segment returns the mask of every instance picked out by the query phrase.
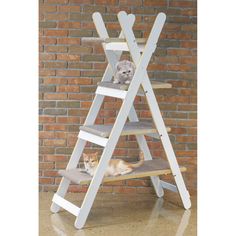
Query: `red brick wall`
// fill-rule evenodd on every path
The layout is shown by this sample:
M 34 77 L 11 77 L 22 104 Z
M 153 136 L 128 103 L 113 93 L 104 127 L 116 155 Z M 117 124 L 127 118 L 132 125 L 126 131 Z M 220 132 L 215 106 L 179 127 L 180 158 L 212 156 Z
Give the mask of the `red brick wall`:
M 106 65 L 106 61 L 101 45 L 81 42 L 81 37 L 88 36 L 97 36 L 91 17 L 93 12 L 98 11 L 102 14 L 109 30 L 109 34 L 114 37 L 118 36 L 120 29 L 116 14 L 121 10 L 137 15 L 134 29 L 136 37 L 145 37 L 149 34 L 151 27 L 158 12 L 162 11 L 167 14 L 167 21 L 164 27 L 157 49 L 152 58 L 148 71 L 151 78 L 156 80 L 170 82 L 174 88 L 155 91 L 166 124 L 172 128 L 170 135 L 179 163 L 186 166 L 189 171 L 183 175 L 191 192 L 195 192 L 197 183 L 196 174 L 197 139 L 196 119 L 197 99 L 196 60 L 196 0 L 181 1 L 175 0 L 129 0 L 40 0 L 39 18 L 39 48 L 40 54 L 39 65 L 40 69 L 39 82 L 39 130 L 39 182 L 41 191 L 55 191 L 61 178 L 56 174 L 58 169 L 65 168 L 75 144 L 80 125 L 84 122 L 93 98 L 97 82 L 101 80 Z M 150 181 L 146 179 L 117 182 L 103 185 L 99 190 L 106 192 L 131 192 L 144 193 L 153 191 Z M 115 157 L 135 159 L 139 151 L 134 136 L 121 137 L 114 154 Z M 120 107 L 120 101 L 112 98 L 106 98 L 101 111 L 97 119 L 97 123 L 110 123 L 114 121 L 118 111 L 114 109 Z M 148 107 L 144 98 L 136 98 L 135 105 L 139 116 L 143 119 L 150 119 Z M 160 141 L 148 140 L 153 157 L 165 157 Z M 85 152 L 91 152 L 97 149 L 101 154 L 101 149 L 95 145 L 87 144 Z M 72 185 L 69 191 L 85 191 L 86 187 Z

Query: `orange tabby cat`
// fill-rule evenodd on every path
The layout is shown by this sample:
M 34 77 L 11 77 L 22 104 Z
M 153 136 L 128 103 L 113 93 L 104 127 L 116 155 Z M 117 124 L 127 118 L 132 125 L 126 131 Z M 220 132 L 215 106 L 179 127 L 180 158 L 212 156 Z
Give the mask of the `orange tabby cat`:
M 105 176 L 114 176 L 123 175 L 131 172 L 135 169 L 134 168 L 140 167 L 144 162 L 144 157 L 143 152 L 140 152 L 140 156 L 139 154 L 140 160 L 136 163 L 129 163 L 123 160 L 119 159 L 112 159 L 109 161 L 109 165 L 105 173 Z M 85 171 L 92 176 L 93 176 L 97 167 L 99 162 L 98 157 L 98 153 L 96 152 L 97 153 L 87 154 L 83 153 L 83 156 Z

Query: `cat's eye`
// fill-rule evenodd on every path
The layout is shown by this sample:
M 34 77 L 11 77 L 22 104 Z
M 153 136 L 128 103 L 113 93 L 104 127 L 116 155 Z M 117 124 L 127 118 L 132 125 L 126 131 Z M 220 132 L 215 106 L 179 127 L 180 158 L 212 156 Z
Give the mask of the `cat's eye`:
M 125 70 L 123 73 L 124 74 L 126 74 Z
M 132 72 L 130 71 L 129 69 L 128 73 Z

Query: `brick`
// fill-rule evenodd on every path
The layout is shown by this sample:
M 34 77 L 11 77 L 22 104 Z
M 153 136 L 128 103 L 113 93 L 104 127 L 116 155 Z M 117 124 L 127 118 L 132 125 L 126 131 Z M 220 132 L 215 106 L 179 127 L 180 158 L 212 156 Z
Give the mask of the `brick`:
M 42 184 L 53 184 L 54 182 L 54 178 L 50 178 L 46 177 L 48 178 L 42 177 L 39 178 L 39 183 Z
M 56 38 L 46 37 L 40 37 L 39 40 L 39 45 L 55 45 L 57 41 Z
M 57 101 L 57 107 L 64 108 L 79 108 L 80 106 L 80 102 L 76 101 Z
M 39 55 L 39 59 L 40 61 L 49 60 L 55 60 L 56 59 L 56 55 L 54 54 L 44 53 L 40 53 Z
M 84 77 L 99 77 L 99 81 L 101 81 L 101 77 L 103 76 L 104 72 L 105 71 L 99 70 L 94 70 L 96 69 L 93 70 L 81 71 L 81 76 Z
M 56 102 L 54 101 L 39 101 L 39 108 L 51 108 L 56 106 Z
M 95 4 L 104 5 L 108 5 L 108 3 L 110 7 L 110 5 L 114 5 L 118 4 L 118 0 L 95 0 Z
M 44 96 L 45 99 L 50 100 L 66 100 L 67 98 L 67 94 L 63 93 L 45 93 Z
M 44 84 L 55 84 L 53 85 L 62 84 L 67 84 L 67 79 L 63 78 L 57 78 L 53 77 L 51 78 L 45 78 L 43 81 Z
M 196 136 L 177 136 L 176 141 L 178 142 L 182 142 L 186 143 L 191 142 L 189 143 L 196 142 Z
M 40 68 L 39 71 L 39 76 L 55 76 L 56 73 L 55 70 L 43 69 Z
M 42 131 L 40 131 L 39 134 L 39 138 L 43 139 L 44 138 L 54 138 L 55 136 L 54 137 L 54 132 Z
M 54 152 L 54 147 L 41 147 L 43 146 L 39 147 L 39 154 L 53 154 Z
M 49 5 L 45 4 L 44 5 L 40 5 L 39 7 L 39 11 L 42 13 L 55 12 L 57 11 L 57 6 L 53 5 Z
M 58 28 L 62 28 L 73 29 L 80 28 L 81 27 L 81 23 L 79 22 L 58 22 Z
M 45 131 L 65 131 L 66 130 L 66 126 L 61 124 L 60 125 L 54 124 L 48 124 L 44 126 Z
M 93 81 L 89 78 L 70 78 L 72 79 L 68 79 L 68 84 L 83 85 L 90 85 L 92 82 Z
M 193 7 L 193 2 L 191 1 L 171 1 L 169 4 L 170 7 Z
M 52 171 L 43 171 L 43 176 L 48 177 L 57 177 L 58 175 L 58 171 L 54 171 L 50 170 Z
M 43 141 L 45 146 L 51 146 L 55 147 L 62 146 L 66 146 L 66 140 L 64 139 L 44 139 L 44 141 Z
M 66 148 L 62 147 L 64 148 L 56 148 L 56 154 L 66 154 L 70 155 L 72 153 L 73 149 L 74 148 Z
M 82 101 L 87 100 L 92 100 L 93 96 L 92 94 L 86 94 L 82 93 L 76 94 L 78 93 L 71 93 L 73 94 L 68 94 L 68 99 L 75 100 L 84 100 Z
M 79 30 L 69 30 L 69 36 L 72 37 L 92 37 L 93 33 L 91 30 L 88 30 L 83 29 Z
M 57 92 L 80 92 L 80 86 L 75 85 L 72 85 L 68 86 L 57 86 Z
M 64 5 L 62 6 L 58 6 L 58 11 L 61 12 L 80 12 L 80 6 L 72 5 Z
M 67 64 L 64 62 L 45 62 L 44 65 L 45 68 L 53 69 L 56 68 L 65 68 Z
M 46 48 L 45 46 L 45 51 L 48 52 L 55 52 L 59 53 L 62 52 L 60 53 L 67 52 L 67 47 L 65 46 L 47 46 Z
M 181 26 L 181 30 L 184 31 L 192 31 L 196 32 L 197 30 L 197 25 L 195 24 L 185 24 Z
M 187 56 L 191 55 L 191 50 L 187 49 L 167 49 L 168 56 L 169 55 L 174 55 L 183 56 Z
M 155 6 L 167 6 L 167 1 L 163 1 L 149 0 L 144 0 L 144 1 L 143 5 L 145 6 L 149 6 L 149 7 L 153 6 L 157 7 Z
M 86 13 L 93 13 L 97 11 L 97 12 L 104 13 L 106 12 L 106 7 L 104 6 L 97 5 L 93 6 L 89 5 L 84 5 L 83 8 L 83 12 Z
M 192 23 L 192 22 L 191 18 L 190 18 L 186 16 L 185 17 L 183 16 L 178 17 L 176 16 L 170 16 L 167 18 L 167 22 L 170 23 L 181 23 L 183 24 Z
M 39 118 L 39 122 L 42 123 L 55 123 L 56 119 L 55 117 L 47 116 L 40 116 Z
M 68 0 L 71 2 L 69 3 L 73 3 L 86 4 L 93 4 L 94 2 L 94 0 Z
M 73 45 L 69 47 L 69 53 L 73 53 L 84 54 L 92 53 L 92 49 L 93 50 L 91 47 L 87 47 L 75 45 Z
M 82 61 L 93 61 L 91 62 L 96 61 L 105 61 L 105 57 L 102 55 L 83 55 L 82 57 Z
M 51 4 L 64 4 L 68 2 L 68 0 L 45 0 L 43 1 Z
M 57 54 L 57 60 L 72 61 L 80 61 L 80 56 L 79 55 L 67 54 Z
M 184 41 L 180 42 L 180 47 L 187 48 L 196 48 L 197 46 L 197 42 L 195 41 Z
M 70 124 L 79 123 L 79 118 L 77 117 L 57 117 L 57 122 L 60 123 L 67 123 L 65 124 L 69 123 Z
M 122 5 L 129 6 L 142 6 L 142 0 L 131 0 L 133 1 L 125 0 L 120 0 L 119 2 L 122 7 Z
M 91 14 L 87 14 L 83 13 L 84 14 L 80 13 L 70 13 L 69 18 L 69 20 L 73 21 L 82 22 L 86 21 L 90 21 L 92 20 L 92 16 Z
M 88 63 L 74 62 L 68 62 L 68 68 L 75 69 L 92 69 L 93 66 L 92 63 Z
M 54 14 L 45 14 L 45 20 L 54 21 L 64 21 L 68 20 L 69 16 L 68 13 L 56 13 L 58 14 L 52 13 Z
M 39 91 L 42 92 L 55 92 L 56 90 L 56 86 L 44 85 L 40 85 L 39 87 Z
M 56 161 L 57 162 L 64 162 L 68 160 L 68 158 L 64 155 L 46 155 L 45 157 L 45 161 L 52 162 Z
M 57 23 L 56 22 L 44 21 L 40 21 L 39 24 L 39 28 L 56 28 L 57 27 Z
M 88 110 L 86 109 L 87 110 L 77 109 L 69 109 L 68 111 L 68 115 L 71 116 L 77 116 L 82 117 L 85 116 L 83 117 L 87 116 Z
M 44 109 L 44 114 L 47 115 L 66 115 L 67 114 L 67 110 L 65 109 L 59 109 L 55 108 L 53 109 L 47 108 L 49 109 Z
M 65 44 L 69 45 L 80 44 L 80 39 L 78 38 L 58 38 L 57 40 L 57 44 Z
M 59 76 L 80 76 L 80 70 L 73 70 L 69 69 L 67 70 L 56 70 L 56 75 Z
M 68 31 L 66 30 L 45 30 L 45 36 L 53 36 L 57 37 L 64 36 L 68 36 Z
M 179 58 L 180 63 L 183 64 L 191 64 L 196 65 L 197 61 L 197 58 L 192 56 L 190 57 L 183 57 Z

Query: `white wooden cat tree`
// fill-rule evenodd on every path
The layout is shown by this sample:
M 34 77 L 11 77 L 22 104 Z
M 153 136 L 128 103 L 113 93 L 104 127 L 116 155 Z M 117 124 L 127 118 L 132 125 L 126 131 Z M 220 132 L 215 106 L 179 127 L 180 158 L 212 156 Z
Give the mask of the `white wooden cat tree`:
M 166 128 L 157 102 L 154 94 L 153 89 L 166 88 L 170 88 L 172 84 L 158 82 L 152 83 L 149 79 L 147 72 L 147 67 L 151 57 L 155 50 L 157 42 L 164 24 L 166 17 L 164 13 L 159 13 L 157 16 L 148 39 L 136 39 L 132 29 L 136 17 L 132 14 L 127 15 L 124 11 L 118 12 L 118 19 L 122 29 L 119 38 L 109 38 L 105 25 L 102 18 L 101 14 L 97 12 L 93 14 L 93 20 L 99 36 L 99 41 L 101 41 L 108 61 L 108 64 L 102 79 L 97 88 L 95 97 L 83 126 L 81 126 L 76 145 L 66 169 L 58 172 L 63 178 L 52 200 L 51 211 L 55 213 L 59 211 L 61 207 L 76 216 L 75 227 L 80 229 L 84 226 L 100 185 L 103 182 L 113 181 L 150 176 L 153 186 L 158 197 L 162 197 L 164 193 L 163 189 L 167 189 L 179 193 L 185 209 L 189 209 L 191 205 L 190 197 L 182 177 L 181 171 L 186 171 L 186 167 L 179 167 L 168 134 L 169 128 Z M 120 136 L 123 135 L 135 135 L 140 149 L 144 152 L 145 160 L 144 165 L 129 174 L 116 177 L 108 177 L 104 178 L 104 174 Z M 92 177 L 85 173 L 80 172 L 77 168 L 78 163 L 87 141 L 91 142 L 104 147 L 95 175 Z M 122 51 L 129 51 L 136 68 L 135 73 L 130 85 L 121 85 L 112 83 L 112 79 L 115 72 L 115 66 L 121 57 Z M 94 124 L 99 111 L 105 96 L 120 98 L 123 102 L 115 122 L 113 125 L 98 125 Z M 89 187 L 82 204 L 79 208 L 64 198 L 67 192 L 70 182 L 78 184 L 85 184 L 90 183 Z M 138 96 L 146 96 L 147 101 L 152 115 L 153 123 L 145 122 L 140 122 L 133 105 L 136 94 Z M 152 159 L 146 140 L 144 135 L 160 139 L 166 153 L 167 161 L 160 159 Z M 160 180 L 159 175 L 172 174 L 174 178 L 176 185 Z

